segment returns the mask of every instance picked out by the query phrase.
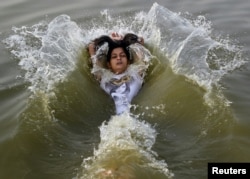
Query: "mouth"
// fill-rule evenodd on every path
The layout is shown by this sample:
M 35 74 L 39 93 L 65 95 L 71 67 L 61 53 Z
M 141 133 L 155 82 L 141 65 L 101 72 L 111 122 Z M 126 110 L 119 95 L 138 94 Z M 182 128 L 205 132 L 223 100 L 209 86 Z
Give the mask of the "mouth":
M 117 62 L 116 65 L 122 65 L 124 63 L 120 62 Z

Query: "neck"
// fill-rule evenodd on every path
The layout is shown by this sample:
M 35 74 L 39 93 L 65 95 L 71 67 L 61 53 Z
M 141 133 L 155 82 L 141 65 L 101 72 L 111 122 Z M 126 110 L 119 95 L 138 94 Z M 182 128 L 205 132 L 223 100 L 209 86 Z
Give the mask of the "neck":
M 124 73 L 126 71 L 114 71 L 116 72 L 113 71 L 114 74 L 118 75 Z

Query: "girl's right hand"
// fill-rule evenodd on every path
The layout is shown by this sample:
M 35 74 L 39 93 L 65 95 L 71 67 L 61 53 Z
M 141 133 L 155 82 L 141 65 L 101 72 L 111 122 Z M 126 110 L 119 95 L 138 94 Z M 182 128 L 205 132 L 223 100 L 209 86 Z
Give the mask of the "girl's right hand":
M 95 54 L 95 46 L 93 42 L 91 42 L 90 44 L 89 42 L 88 49 L 90 56 L 96 55 Z

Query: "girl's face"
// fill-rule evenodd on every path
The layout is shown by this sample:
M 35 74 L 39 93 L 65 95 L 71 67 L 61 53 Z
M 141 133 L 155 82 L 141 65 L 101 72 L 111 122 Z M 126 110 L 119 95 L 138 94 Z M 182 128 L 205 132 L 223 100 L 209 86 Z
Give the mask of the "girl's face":
M 128 61 L 128 59 L 123 49 L 124 48 L 119 47 L 114 49 L 113 48 L 113 52 L 112 50 L 110 61 L 108 62 L 108 66 L 111 70 L 112 71 L 116 74 L 120 74 L 124 72 L 127 68 L 129 64 Z

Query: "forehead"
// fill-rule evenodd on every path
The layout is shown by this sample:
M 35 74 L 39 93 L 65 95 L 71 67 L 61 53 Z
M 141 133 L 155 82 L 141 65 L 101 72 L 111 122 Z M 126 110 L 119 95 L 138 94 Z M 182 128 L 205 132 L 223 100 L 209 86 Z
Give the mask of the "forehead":
M 112 54 L 121 53 L 123 52 L 124 54 L 124 51 L 122 47 L 116 47 L 118 48 L 114 48 L 112 51 Z

